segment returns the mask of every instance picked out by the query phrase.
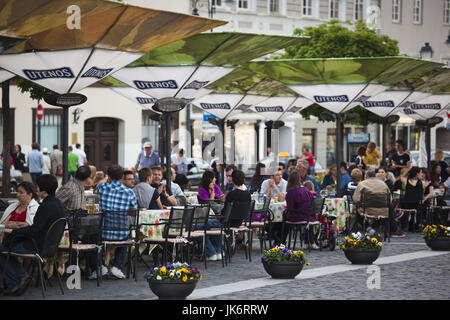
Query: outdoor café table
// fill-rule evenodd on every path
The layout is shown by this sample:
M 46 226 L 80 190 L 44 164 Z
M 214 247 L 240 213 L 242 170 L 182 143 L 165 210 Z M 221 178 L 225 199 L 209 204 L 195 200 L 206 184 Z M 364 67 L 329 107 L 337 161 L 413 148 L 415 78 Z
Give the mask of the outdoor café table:
M 336 227 L 340 232 L 345 226 L 346 218 L 347 218 L 350 211 L 347 205 L 347 200 L 345 195 L 344 198 L 325 198 L 324 205 L 326 205 L 328 209 L 328 212 L 333 212 L 337 217 L 333 222 L 334 227 Z
M 198 199 L 196 195 L 192 195 L 188 196 L 186 194 L 187 203 L 193 205 L 198 204 Z
M 281 202 L 276 202 L 272 200 L 271 201 L 269 205 L 269 208 L 273 213 L 274 216 L 272 221 L 270 222 L 283 222 L 283 213 L 287 206 L 287 205 L 285 201 Z M 258 210 L 262 210 L 263 208 L 264 203 L 256 202 L 255 203 L 254 211 L 257 212 Z

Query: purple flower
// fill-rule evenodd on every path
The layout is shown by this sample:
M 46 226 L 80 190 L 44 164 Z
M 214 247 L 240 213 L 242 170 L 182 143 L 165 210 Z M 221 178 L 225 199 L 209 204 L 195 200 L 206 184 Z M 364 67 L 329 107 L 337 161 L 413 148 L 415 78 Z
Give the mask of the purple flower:
M 261 257 L 261 262 L 264 262 L 262 263 L 266 262 L 266 259 L 264 257 Z

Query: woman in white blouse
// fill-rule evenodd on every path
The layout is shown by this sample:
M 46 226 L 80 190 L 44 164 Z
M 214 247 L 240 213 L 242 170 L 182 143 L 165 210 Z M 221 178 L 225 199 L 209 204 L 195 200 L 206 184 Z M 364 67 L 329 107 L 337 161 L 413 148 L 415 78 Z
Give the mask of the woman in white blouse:
M 29 182 L 24 181 L 18 185 L 17 190 L 17 196 L 18 202 L 14 203 L 7 207 L 3 215 L 0 219 L 0 224 L 4 225 L 7 229 L 14 229 L 32 225 L 34 217 L 39 206 L 38 202 L 35 200 L 37 196 L 35 192 L 35 188 L 33 184 Z

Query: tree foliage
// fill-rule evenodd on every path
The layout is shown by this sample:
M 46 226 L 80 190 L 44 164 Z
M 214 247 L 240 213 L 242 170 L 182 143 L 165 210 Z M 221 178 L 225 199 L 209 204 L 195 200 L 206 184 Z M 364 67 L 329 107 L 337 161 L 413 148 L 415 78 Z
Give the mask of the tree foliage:
M 27 80 L 20 77 L 16 77 L 16 82 L 19 89 L 20 89 L 21 93 L 26 93 L 27 91 L 30 95 L 31 100 L 36 100 L 38 101 L 43 100 L 44 97 L 46 93 L 48 93 L 52 92 L 52 91 L 32 82 Z
M 285 53 L 280 58 L 286 59 L 305 58 L 329 58 L 352 57 L 372 57 L 395 56 L 399 55 L 398 41 L 392 39 L 385 35 L 377 35 L 375 31 L 368 28 L 365 22 L 361 20 L 357 21 L 354 25 L 350 22 L 346 22 L 353 28 L 348 28 L 340 23 L 338 20 L 332 20 L 314 27 L 307 27 L 303 29 L 294 29 L 294 35 L 299 36 L 309 36 L 310 40 L 306 43 L 302 43 L 286 48 Z M 358 117 L 350 122 L 354 124 L 367 125 L 370 121 L 371 115 L 373 114 L 361 107 L 350 109 L 348 112 L 356 113 Z M 323 112 L 329 112 L 326 109 L 316 104 L 314 104 L 300 112 L 304 119 L 309 119 L 311 115 L 317 117 Z

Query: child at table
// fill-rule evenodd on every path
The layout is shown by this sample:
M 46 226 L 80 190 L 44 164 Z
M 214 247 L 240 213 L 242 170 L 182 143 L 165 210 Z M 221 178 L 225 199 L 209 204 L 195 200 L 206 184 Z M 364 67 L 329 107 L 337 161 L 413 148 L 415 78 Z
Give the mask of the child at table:
M 317 195 L 317 192 L 314 191 L 314 184 L 310 181 L 306 181 L 302 184 L 311 192 L 311 194 L 313 197 L 314 199 Z

